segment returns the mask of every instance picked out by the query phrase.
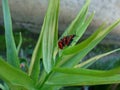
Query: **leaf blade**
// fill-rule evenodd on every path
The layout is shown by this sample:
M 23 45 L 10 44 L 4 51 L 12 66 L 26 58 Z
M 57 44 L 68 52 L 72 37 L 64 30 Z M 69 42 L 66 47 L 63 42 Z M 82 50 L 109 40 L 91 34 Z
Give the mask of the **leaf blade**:
M 15 68 L 7 63 L 1 58 L 0 59 L 0 78 L 7 82 L 8 83 L 12 84 L 13 85 L 23 86 L 23 87 L 28 88 L 31 89 L 29 88 L 34 88 L 35 83 L 34 82 L 28 75 L 20 70 Z
M 76 34 L 77 34 L 78 29 L 79 31 L 80 29 L 82 26 L 82 25 L 85 21 L 87 15 L 88 7 L 90 3 L 90 0 L 86 0 L 85 4 L 79 13 L 69 26 L 65 31 L 60 38 L 61 38 L 67 35 Z M 78 36 L 80 37 L 79 34 Z M 80 27 L 77 27 L 78 26 Z M 76 32 L 76 33 L 75 33 L 75 32 Z
M 4 22 L 5 28 L 5 37 L 6 41 L 7 53 L 7 59 L 8 63 L 9 63 L 15 67 L 19 68 L 20 62 L 19 64 L 19 59 L 18 59 L 16 47 L 13 35 L 12 28 L 12 24 L 10 12 L 8 2 L 8 0 L 2 0 L 2 3 L 3 7 L 2 5 L 3 9 Z
M 19 53 L 22 43 L 22 35 L 20 31 L 19 36 L 19 43 L 17 47 L 17 55 L 19 55 Z
M 119 75 L 115 75 L 107 77 L 103 78 L 105 77 L 99 77 L 84 75 L 78 75 L 64 74 L 66 75 L 57 76 L 53 78 L 51 78 L 48 82 L 47 80 L 46 85 L 50 85 L 63 86 L 78 86 L 93 85 L 98 85 L 113 84 L 120 83 L 120 75 L 118 74 Z
M 87 68 L 88 67 L 101 58 L 105 57 L 105 56 L 109 55 L 118 51 L 120 51 L 120 48 L 113 50 L 109 52 L 98 55 L 87 60 L 75 66 L 74 68 L 77 68 L 82 67 Z
M 50 72 L 52 67 L 54 63 L 53 57 L 54 49 L 54 48 L 57 43 L 56 34 L 59 34 L 57 33 L 58 31 L 58 19 L 59 5 L 59 0 L 51 0 L 49 4 L 48 10 L 46 15 L 44 23 L 44 27 L 43 30 L 44 28 L 43 39 L 42 45 L 43 47 L 42 46 L 43 54 L 43 62 L 45 69 L 48 73 Z
M 107 84 L 120 83 L 120 78 L 119 80 L 120 74 L 120 67 L 117 68 L 109 70 L 93 70 L 81 68 L 54 68 L 55 73 L 46 83 L 47 85 L 51 85 L 66 86 L 75 86 L 80 85 L 78 86 L 87 85 L 94 85 Z
M 93 33 L 90 37 L 81 43 L 75 46 L 74 46 L 67 48 L 64 49 L 62 55 L 63 53 L 62 57 L 65 58 L 66 58 L 66 60 L 62 60 L 59 62 L 59 66 L 63 64 L 63 66 L 68 67 L 74 67 L 74 65 L 75 65 L 81 61 L 86 54 L 87 56 L 87 53 L 91 50 L 103 39 L 104 39 L 105 36 L 112 31 L 112 29 L 116 27 L 120 22 L 120 20 L 117 21 L 108 27 L 104 29 L 103 30 L 104 25 L 103 24 L 100 28 L 99 27 L 97 31 Z

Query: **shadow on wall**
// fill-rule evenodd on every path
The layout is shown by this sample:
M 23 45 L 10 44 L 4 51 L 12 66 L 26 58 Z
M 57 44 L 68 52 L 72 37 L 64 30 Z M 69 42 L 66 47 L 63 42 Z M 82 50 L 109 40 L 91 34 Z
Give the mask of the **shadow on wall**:
M 13 23 L 13 27 L 18 29 L 19 28 L 24 28 L 31 31 L 31 32 L 38 33 L 40 32 L 40 29 L 42 25 L 44 16 L 48 5 L 48 0 L 37 0 L 33 1 L 27 0 L 10 0 L 9 3 L 10 6 Z M 91 34 L 98 26 L 104 22 L 108 23 L 106 24 L 110 24 L 112 23 L 116 20 L 120 18 L 120 1 L 118 0 L 91 0 L 90 8 L 89 10 L 89 14 L 94 11 L 96 12 L 95 15 L 94 19 L 87 31 L 86 36 Z M 79 11 L 80 9 L 83 5 L 85 0 L 61 0 L 60 7 L 60 13 L 59 24 L 59 28 L 60 34 L 61 34 L 75 17 Z M 120 44 L 120 26 L 118 26 L 112 33 L 108 35 L 105 42 L 107 41 L 107 43 Z M 4 25 L 3 24 L 3 18 L 1 4 L 1 0 L 0 3 L 0 24 Z M 108 41 L 109 39 L 109 43 Z

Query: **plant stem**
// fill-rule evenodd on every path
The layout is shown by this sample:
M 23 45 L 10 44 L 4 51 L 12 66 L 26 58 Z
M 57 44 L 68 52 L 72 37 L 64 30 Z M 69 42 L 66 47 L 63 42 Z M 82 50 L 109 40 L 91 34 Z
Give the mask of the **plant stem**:
M 54 72 L 51 71 L 48 75 L 44 70 L 40 80 L 39 81 L 37 85 L 37 88 L 40 89 L 44 86 L 45 83 L 49 78 L 52 74 Z

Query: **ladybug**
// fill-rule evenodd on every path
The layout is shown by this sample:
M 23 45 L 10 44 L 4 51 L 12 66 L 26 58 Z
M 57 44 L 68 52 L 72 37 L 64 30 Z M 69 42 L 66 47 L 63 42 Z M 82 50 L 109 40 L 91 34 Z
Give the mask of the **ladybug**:
M 73 38 L 77 35 L 69 35 L 67 36 L 66 36 L 59 40 L 58 45 L 60 49 L 62 49 L 66 46 L 69 46 L 73 40 Z

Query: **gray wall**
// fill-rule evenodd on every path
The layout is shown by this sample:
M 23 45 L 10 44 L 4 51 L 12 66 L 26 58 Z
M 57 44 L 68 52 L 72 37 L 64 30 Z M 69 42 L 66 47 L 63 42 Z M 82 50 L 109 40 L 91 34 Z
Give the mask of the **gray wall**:
M 44 16 L 48 5 L 48 0 L 9 0 L 9 3 L 11 11 L 14 28 L 26 28 L 31 31 L 37 33 L 39 33 L 41 25 L 42 25 Z M 90 8 L 89 13 L 93 12 L 94 10 L 96 13 L 94 19 L 91 24 L 88 31 L 87 32 L 88 36 L 92 31 L 90 30 L 95 30 L 96 28 L 97 27 L 104 22 L 108 23 L 106 24 L 110 24 L 112 23 L 116 20 L 120 18 L 120 0 L 91 0 Z M 60 14 L 59 27 L 60 32 L 63 32 L 65 29 L 74 18 L 77 14 L 81 8 L 85 0 L 61 0 L 60 10 Z M 106 39 L 108 42 L 108 39 L 110 43 L 115 43 L 120 44 L 120 24 L 112 33 L 108 35 Z M 3 22 L 1 0 L 0 1 L 0 24 L 4 25 L 3 24 Z

